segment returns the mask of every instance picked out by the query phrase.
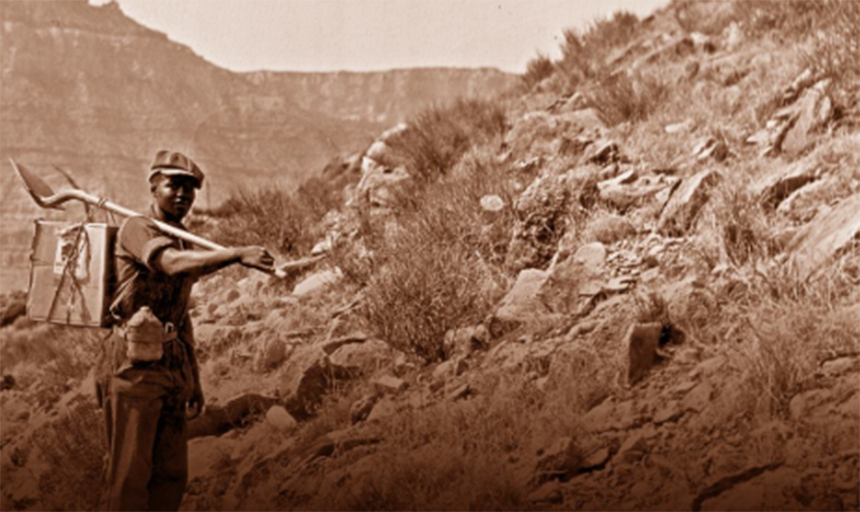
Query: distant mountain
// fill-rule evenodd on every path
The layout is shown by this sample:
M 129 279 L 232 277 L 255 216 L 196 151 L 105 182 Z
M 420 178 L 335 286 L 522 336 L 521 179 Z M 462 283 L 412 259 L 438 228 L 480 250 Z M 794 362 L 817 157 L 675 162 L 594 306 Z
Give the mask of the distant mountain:
M 488 97 L 505 90 L 516 78 L 494 69 L 419 69 L 364 73 L 231 72 L 213 65 L 160 32 L 143 27 L 124 15 L 116 3 L 95 7 L 83 0 L 0 2 L 0 183 L 2 187 L 0 263 L 6 278 L 8 268 L 24 265 L 30 220 L 40 214 L 29 202 L 7 162 L 10 156 L 46 176 L 53 164 L 70 170 L 81 184 L 137 209 L 149 201 L 141 178 L 153 153 L 163 147 L 187 151 L 204 169 L 213 190 L 201 193 L 200 203 L 217 203 L 239 184 L 284 180 L 293 181 L 321 168 L 332 156 L 358 151 L 379 132 L 431 104 L 448 102 L 459 96 Z

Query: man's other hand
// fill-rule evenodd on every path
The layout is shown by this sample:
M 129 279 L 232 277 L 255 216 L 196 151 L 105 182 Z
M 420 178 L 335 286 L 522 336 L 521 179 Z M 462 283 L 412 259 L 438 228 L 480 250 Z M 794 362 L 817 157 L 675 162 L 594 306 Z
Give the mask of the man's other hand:
M 263 247 L 255 246 L 248 246 L 241 249 L 240 261 L 244 266 L 266 270 L 272 270 L 274 263 L 274 257 L 270 254 L 268 250 Z
M 205 398 L 203 394 L 202 389 L 199 383 L 195 383 L 195 389 L 188 403 L 186 411 L 186 416 L 188 420 L 194 419 L 204 412 L 205 406 Z

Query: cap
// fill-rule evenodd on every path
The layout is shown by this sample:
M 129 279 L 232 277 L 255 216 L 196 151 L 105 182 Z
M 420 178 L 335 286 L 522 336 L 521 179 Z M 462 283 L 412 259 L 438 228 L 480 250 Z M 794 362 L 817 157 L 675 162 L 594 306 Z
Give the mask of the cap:
M 161 150 L 157 152 L 150 169 L 149 181 L 157 174 L 162 174 L 167 176 L 184 175 L 194 177 L 197 181 L 197 188 L 201 188 L 204 178 L 204 174 L 196 164 L 189 158 L 183 154 L 178 152 L 172 152 L 165 150 Z

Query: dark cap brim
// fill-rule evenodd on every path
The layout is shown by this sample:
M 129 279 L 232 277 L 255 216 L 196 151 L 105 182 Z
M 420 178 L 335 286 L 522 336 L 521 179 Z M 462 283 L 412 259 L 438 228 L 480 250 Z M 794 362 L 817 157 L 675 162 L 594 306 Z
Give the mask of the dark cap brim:
M 183 169 L 171 168 L 155 168 L 157 169 L 152 169 L 149 176 L 150 182 L 155 175 L 160 174 L 167 176 L 186 176 L 190 177 L 194 179 L 196 183 L 196 188 L 200 189 L 202 185 L 202 181 L 198 175 L 189 171 Z

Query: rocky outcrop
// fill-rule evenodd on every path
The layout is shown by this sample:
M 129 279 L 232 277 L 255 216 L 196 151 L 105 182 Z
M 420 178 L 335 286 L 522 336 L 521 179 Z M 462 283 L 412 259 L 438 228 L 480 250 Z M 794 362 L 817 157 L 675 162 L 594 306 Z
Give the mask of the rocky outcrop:
M 540 267 L 547 263 L 556 251 L 556 244 L 563 234 L 566 226 L 566 216 L 570 194 L 565 177 L 543 176 L 538 178 L 520 195 L 514 206 L 518 219 L 513 231 L 506 262 L 508 267 L 515 270 L 531 267 Z
M 834 116 L 834 106 L 828 94 L 829 80 L 820 81 L 811 87 L 815 77 L 810 70 L 806 70 L 783 91 L 782 102 L 787 105 L 776 112 L 763 129 L 747 138 L 747 143 L 756 144 L 763 148 L 762 154 L 773 156 L 783 152 L 789 156 L 797 156 L 809 149 L 815 143 L 815 134 L 824 129 Z
M 860 193 L 843 200 L 831 210 L 818 216 L 796 233 L 785 249 L 789 255 L 789 264 L 799 275 L 800 279 L 806 279 L 825 266 L 826 262 L 848 244 L 855 239 L 860 231 Z

